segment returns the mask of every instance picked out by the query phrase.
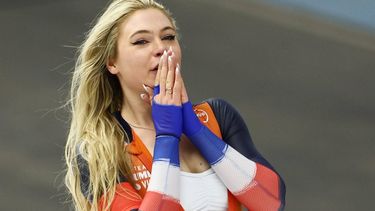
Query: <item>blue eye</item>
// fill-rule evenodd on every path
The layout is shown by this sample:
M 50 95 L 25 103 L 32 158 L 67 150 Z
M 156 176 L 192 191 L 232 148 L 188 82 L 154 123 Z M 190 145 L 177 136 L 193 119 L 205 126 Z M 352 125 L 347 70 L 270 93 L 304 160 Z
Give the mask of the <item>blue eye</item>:
M 138 40 L 135 42 L 131 44 L 136 45 L 143 45 L 148 43 L 148 41 L 144 40 Z

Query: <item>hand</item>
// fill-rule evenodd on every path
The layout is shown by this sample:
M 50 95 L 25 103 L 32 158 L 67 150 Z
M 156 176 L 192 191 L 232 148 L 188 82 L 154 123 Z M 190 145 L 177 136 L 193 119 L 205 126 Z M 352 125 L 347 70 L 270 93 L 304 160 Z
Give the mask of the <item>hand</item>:
M 161 59 L 160 58 L 159 66 L 156 78 L 155 79 L 155 85 L 153 88 L 144 84 L 143 83 L 143 87 L 146 92 L 141 94 L 142 101 L 143 99 L 145 103 L 152 104 L 152 100 L 154 95 L 155 88 L 156 89 L 156 93 L 159 93 L 160 87 L 159 83 L 160 79 L 160 75 L 162 71 L 161 65 L 163 60 Z M 177 62 L 175 59 L 174 53 L 172 49 L 170 48 L 167 52 L 167 56 L 171 58 L 170 62 L 169 60 L 167 65 L 172 67 L 168 69 L 178 68 L 180 73 L 181 67 Z M 181 92 L 181 103 L 185 103 L 189 101 L 186 89 L 181 74 L 180 74 L 182 87 Z M 166 81 L 169 84 L 165 87 L 173 87 L 173 84 L 170 84 L 170 80 L 174 84 L 173 74 L 169 74 Z
M 173 54 L 169 55 L 165 50 L 164 53 L 160 60 L 159 65 L 158 72 L 155 81 L 155 86 L 153 91 L 152 104 L 152 115 L 156 131 L 157 136 L 162 135 L 171 135 L 180 138 L 182 131 L 182 105 L 181 101 L 182 81 L 181 75 L 178 68 L 172 60 Z

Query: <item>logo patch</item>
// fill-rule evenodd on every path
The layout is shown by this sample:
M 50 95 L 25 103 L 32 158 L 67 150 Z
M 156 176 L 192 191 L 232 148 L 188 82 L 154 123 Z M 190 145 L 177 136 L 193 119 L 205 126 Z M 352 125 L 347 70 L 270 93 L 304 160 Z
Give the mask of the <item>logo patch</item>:
M 207 112 L 201 109 L 196 109 L 194 110 L 197 116 L 203 123 L 207 123 L 209 119 Z
M 134 188 L 138 191 L 143 188 L 146 189 L 147 189 L 149 182 L 150 176 L 151 178 L 151 173 L 147 170 L 145 166 L 143 164 L 141 165 L 134 165 L 133 168 L 133 178 L 136 183 Z

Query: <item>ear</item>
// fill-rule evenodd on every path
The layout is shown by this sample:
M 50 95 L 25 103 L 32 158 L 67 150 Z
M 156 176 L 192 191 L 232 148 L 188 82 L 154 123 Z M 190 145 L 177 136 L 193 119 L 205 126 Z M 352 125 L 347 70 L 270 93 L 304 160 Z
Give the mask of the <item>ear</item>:
M 108 59 L 106 63 L 106 66 L 109 72 L 112 74 L 116 75 L 119 71 L 117 67 L 116 68 L 115 60 L 113 59 Z

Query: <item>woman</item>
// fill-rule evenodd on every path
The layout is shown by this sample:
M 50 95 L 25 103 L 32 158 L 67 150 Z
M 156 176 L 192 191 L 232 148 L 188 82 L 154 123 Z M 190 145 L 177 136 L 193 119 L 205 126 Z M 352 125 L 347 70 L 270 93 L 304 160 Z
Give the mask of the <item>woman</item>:
M 223 100 L 210 99 L 193 106 L 189 101 L 180 71 L 181 57 L 175 22 L 168 11 L 161 5 L 151 0 L 116 0 L 111 3 L 92 29 L 81 47 L 72 82 L 71 97 L 72 120 L 66 150 L 67 173 L 66 184 L 78 210 L 240 210 L 241 205 L 251 210 L 282 210 L 284 206 L 285 187 L 282 179 L 267 161 L 256 151 L 244 122 L 236 110 Z

